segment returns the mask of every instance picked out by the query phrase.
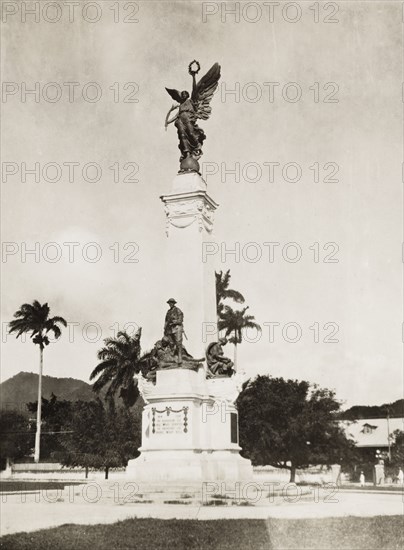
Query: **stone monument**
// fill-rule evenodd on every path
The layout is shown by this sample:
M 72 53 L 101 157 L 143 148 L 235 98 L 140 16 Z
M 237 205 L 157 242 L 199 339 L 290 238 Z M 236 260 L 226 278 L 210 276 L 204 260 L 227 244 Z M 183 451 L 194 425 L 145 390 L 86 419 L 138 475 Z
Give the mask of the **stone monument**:
M 168 260 L 163 283 L 172 297 L 167 302 L 169 306 L 165 319 L 162 339 L 157 342 L 151 354 L 149 372 L 138 375 L 138 385 L 145 404 L 142 417 L 142 443 L 139 457 L 128 464 L 127 476 L 139 483 L 158 483 L 162 485 L 216 481 L 233 482 L 251 480 L 253 475 L 250 461 L 241 457 L 238 436 L 238 418 L 235 403 L 245 378 L 241 372 L 234 372 L 231 360 L 225 357 L 223 351 L 224 339 L 218 339 L 214 267 L 202 257 L 203 246 L 211 244 L 215 210 L 218 206 L 208 193 L 207 186 L 201 175 L 198 161 L 202 153 L 202 145 L 206 136 L 196 122 L 200 118 L 206 120 L 211 112 L 210 103 L 220 77 L 220 66 L 216 63 L 197 84 L 195 77 L 200 68 L 199 63 L 193 60 L 188 69 L 193 81 L 192 93 L 167 89 L 168 93 L 180 104 L 171 108 L 166 119 L 166 127 L 174 121 L 177 130 L 181 154 L 179 170 L 168 193 L 162 196 L 166 217 L 167 249 Z M 171 112 L 177 109 L 178 113 L 170 119 Z

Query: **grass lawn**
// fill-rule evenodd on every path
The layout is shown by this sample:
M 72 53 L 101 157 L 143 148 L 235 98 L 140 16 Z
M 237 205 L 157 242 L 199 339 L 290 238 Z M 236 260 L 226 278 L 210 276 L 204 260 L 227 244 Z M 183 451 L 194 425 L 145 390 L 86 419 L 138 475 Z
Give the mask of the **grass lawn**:
M 400 516 L 379 516 L 367 518 L 354 517 L 316 519 L 281 520 L 273 519 L 269 520 L 269 529 L 271 544 L 268 548 L 278 550 L 300 550 L 304 549 L 319 550 L 387 550 L 395 549 L 402 550 L 404 546 L 404 518 Z
M 352 517 L 340 518 L 287 520 L 281 519 L 259 520 L 217 520 L 207 521 L 185 520 L 135 519 L 126 520 L 110 525 L 83 526 L 79 525 L 65 525 L 51 529 L 5 536 L 0 539 L 0 547 L 9 550 L 37 549 L 86 550 L 122 549 L 151 550 L 161 550 L 165 549 L 184 550 L 206 549 L 211 550 L 281 550 L 285 549 L 346 550 L 379 550 L 402 549 L 404 544 L 403 518 L 399 516 L 380 516 L 372 518 L 358 518 Z

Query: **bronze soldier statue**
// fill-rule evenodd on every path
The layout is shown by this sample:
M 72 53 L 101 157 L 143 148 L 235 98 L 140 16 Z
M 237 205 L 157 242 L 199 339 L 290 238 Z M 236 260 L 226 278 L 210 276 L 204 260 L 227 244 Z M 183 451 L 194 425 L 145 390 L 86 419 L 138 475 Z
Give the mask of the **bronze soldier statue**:
M 176 351 L 178 363 L 182 363 L 182 349 L 183 327 L 183 321 L 184 317 L 183 313 L 175 304 L 177 303 L 175 299 L 171 298 L 167 302 L 169 305 L 169 309 L 166 314 L 164 328 L 164 335 L 169 341 L 172 348 Z
M 173 354 L 170 344 L 170 341 L 165 335 L 161 340 L 157 341 L 154 348 L 153 353 L 158 367 L 164 367 L 172 365 L 176 362 L 176 360 Z
M 223 376 L 231 376 L 234 372 L 233 367 L 234 365 L 230 358 L 225 357 L 223 351 L 223 347 L 227 342 L 227 338 L 220 338 L 218 342 L 214 342 L 209 345 L 206 352 L 206 356 L 208 369 L 208 373 L 210 377 Z

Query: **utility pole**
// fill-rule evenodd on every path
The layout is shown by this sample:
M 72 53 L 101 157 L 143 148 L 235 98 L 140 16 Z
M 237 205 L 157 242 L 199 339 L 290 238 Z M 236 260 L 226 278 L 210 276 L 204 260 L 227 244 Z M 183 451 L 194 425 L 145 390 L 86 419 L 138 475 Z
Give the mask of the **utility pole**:
M 387 433 L 388 443 L 388 453 L 389 465 L 391 461 L 391 440 L 390 436 L 389 419 L 389 409 L 387 409 L 387 429 L 388 435 Z

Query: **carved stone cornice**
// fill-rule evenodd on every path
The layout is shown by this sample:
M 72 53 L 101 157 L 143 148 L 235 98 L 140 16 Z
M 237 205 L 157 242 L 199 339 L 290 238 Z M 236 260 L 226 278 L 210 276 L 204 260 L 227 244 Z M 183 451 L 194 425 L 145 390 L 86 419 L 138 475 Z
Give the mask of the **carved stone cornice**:
M 171 226 L 181 229 L 188 227 L 197 222 L 200 232 L 205 231 L 210 234 L 212 232 L 214 219 L 214 213 L 218 205 L 204 190 L 189 191 L 191 192 L 173 193 L 168 195 L 164 195 L 160 197 L 165 206 L 166 222 L 166 232 L 169 236 L 169 231 Z

